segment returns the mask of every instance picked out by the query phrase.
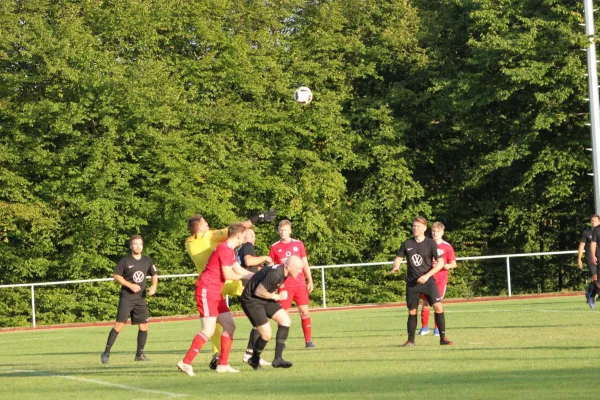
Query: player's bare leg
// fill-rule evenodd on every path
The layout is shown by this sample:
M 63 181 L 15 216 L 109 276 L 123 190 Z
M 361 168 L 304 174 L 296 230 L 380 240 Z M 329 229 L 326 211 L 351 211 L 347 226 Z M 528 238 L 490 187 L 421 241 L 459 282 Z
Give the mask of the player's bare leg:
M 178 368 L 190 376 L 194 376 L 195 375 L 191 364 L 207 341 L 213 336 L 217 321 L 217 317 L 203 317 L 201 320 L 202 329 L 194 338 L 190 347 L 184 359 L 177 364 Z
M 236 373 L 240 371 L 234 369 L 228 364 L 228 360 L 233 340 L 234 333 L 236 328 L 235 323 L 230 312 L 229 312 L 219 314 L 217 321 L 224 328 L 221 336 L 221 351 L 216 372 L 221 373 Z

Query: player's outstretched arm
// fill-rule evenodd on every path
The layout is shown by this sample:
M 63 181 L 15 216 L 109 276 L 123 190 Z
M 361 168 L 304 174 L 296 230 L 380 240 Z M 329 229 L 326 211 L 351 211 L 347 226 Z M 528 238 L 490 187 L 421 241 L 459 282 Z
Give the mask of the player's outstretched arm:
M 266 263 L 272 266 L 273 262 L 270 256 L 259 256 L 245 255 L 244 257 L 244 261 L 245 265 L 250 266 L 258 266 L 265 263 Z
M 222 266 L 223 275 L 226 280 L 237 280 L 248 279 L 252 277 L 253 273 L 250 272 L 243 268 L 236 262 L 231 266 Z
M 249 228 L 254 225 L 271 222 L 276 216 L 276 211 L 274 210 L 269 210 L 261 213 L 243 222 L 243 225 L 247 228 Z
M 389 272 L 394 273 L 399 271 L 401 262 L 404 259 L 401 257 L 396 257 L 393 262 L 393 267 L 391 271 Z

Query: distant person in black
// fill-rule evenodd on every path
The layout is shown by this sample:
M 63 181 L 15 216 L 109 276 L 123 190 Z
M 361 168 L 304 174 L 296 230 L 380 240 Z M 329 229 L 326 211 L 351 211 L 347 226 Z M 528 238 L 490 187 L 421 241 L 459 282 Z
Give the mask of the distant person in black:
M 405 257 L 407 261 L 406 294 L 407 307 L 409 311 L 407 326 L 408 334 L 408 339 L 403 346 L 407 347 L 416 345 L 414 341 L 417 322 L 417 311 L 421 294 L 425 296 L 435 312 L 435 321 L 439 329 L 441 345 L 449 345 L 453 344 L 445 336 L 445 320 L 441 298 L 435 281 L 432 277 L 444 267 L 444 258 L 438 254 L 438 247 L 434 240 L 425 236 L 427 228 L 427 220 L 422 217 L 416 217 L 413 222 L 412 229 L 414 237 L 407 240 L 402 244 L 393 263 L 392 273 L 399 271 L 401 262 Z M 437 262 L 436 266 L 432 268 L 434 258 Z
M 264 264 L 272 265 L 273 262 L 270 256 L 256 256 L 254 244 L 256 239 L 255 231 L 251 228 L 247 228 L 245 232 L 245 242 L 240 246 L 236 252 L 236 256 L 239 264 L 244 268 L 252 273 L 256 273 L 262 268 Z M 248 363 L 249 359 L 252 357 L 254 344 L 260 335 L 257 329 L 253 328 L 250 333 L 247 348 L 242 360 L 244 363 Z M 267 366 L 272 364 L 260 358 L 260 366 Z M 248 283 L 245 280 L 244 283 Z
M 135 235 L 130 238 L 131 254 L 122 258 L 118 263 L 114 271 L 114 280 L 121 284 L 121 288 L 116 322 L 109 334 L 105 350 L 101 355 L 102 364 L 108 364 L 111 347 L 130 316 L 132 325 L 139 325 L 135 361 L 150 361 L 144 354 L 144 349 L 147 338 L 148 324 L 148 308 L 146 302 L 146 279 L 148 275 L 152 277 L 152 284 L 148 290 L 148 295 L 152 296 L 156 293 L 158 281 L 157 270 L 152 260 L 148 256 L 142 255 L 143 247 L 143 240 L 141 236 Z
M 276 368 L 291 368 L 292 363 L 283 359 L 282 355 L 289 332 L 291 320 L 288 314 L 277 301 L 287 299 L 287 290 L 276 293 L 288 275 L 294 278 L 298 276 L 304 265 L 301 259 L 296 256 L 290 256 L 283 265 L 276 265 L 264 267 L 249 280 L 240 299 L 242 308 L 252 324 L 260 334 L 253 346 L 253 354 L 247 363 L 255 369 L 262 369 L 260 362 L 262 352 L 272 336 L 272 331 L 269 318 L 277 322 L 278 326 L 276 337 L 275 357 L 271 365 Z
M 580 241 L 578 252 L 578 265 L 579 269 L 582 269 L 582 257 L 585 249 L 586 262 L 590 273 L 591 281 L 586 290 L 586 300 L 591 308 L 595 308 L 595 300 L 598 290 L 596 286 L 597 282 L 598 269 L 597 267 L 598 249 L 596 245 L 597 242 L 600 237 L 600 232 L 598 231 L 600 223 L 600 216 L 595 214 L 590 217 L 591 228 L 586 229 L 582 234 Z M 596 255 L 596 260 L 593 256 Z

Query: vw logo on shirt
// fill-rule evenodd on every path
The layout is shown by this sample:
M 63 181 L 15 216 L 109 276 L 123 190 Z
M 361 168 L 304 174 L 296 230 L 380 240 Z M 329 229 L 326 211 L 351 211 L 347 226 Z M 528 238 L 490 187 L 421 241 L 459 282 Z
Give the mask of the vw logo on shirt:
M 422 265 L 423 263 L 423 259 L 421 255 L 417 254 L 416 254 L 411 257 L 411 258 L 413 265 L 417 267 Z
M 141 271 L 137 271 L 133 274 L 133 278 L 134 282 L 139 283 L 143 281 L 145 277 L 143 272 Z

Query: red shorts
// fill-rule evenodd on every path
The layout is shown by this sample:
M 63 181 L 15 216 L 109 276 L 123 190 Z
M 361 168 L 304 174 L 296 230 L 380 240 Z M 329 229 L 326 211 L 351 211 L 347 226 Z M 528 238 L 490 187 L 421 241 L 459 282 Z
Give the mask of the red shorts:
M 206 317 L 216 317 L 220 314 L 225 313 L 230 311 L 225 299 L 221 293 L 221 291 L 212 291 L 204 287 L 196 287 L 195 295 L 196 299 L 197 308 L 200 314 L 201 318 Z
M 440 300 L 444 298 L 447 286 L 447 279 L 445 280 L 439 280 L 441 281 L 436 280 L 436 285 L 438 289 L 438 292 L 440 296 Z M 422 300 L 426 300 L 425 296 L 423 295 L 419 296 Z
M 308 291 L 305 285 L 301 286 L 284 287 L 279 289 L 279 292 L 284 291 L 284 290 L 288 292 L 288 298 L 285 300 L 280 300 L 279 303 L 285 311 L 292 307 L 292 300 L 298 306 L 309 305 L 309 296 Z

